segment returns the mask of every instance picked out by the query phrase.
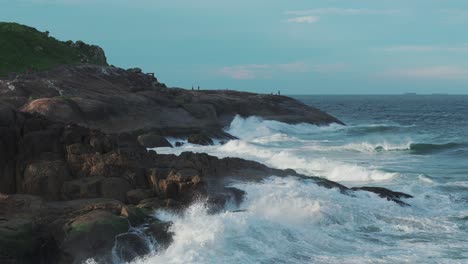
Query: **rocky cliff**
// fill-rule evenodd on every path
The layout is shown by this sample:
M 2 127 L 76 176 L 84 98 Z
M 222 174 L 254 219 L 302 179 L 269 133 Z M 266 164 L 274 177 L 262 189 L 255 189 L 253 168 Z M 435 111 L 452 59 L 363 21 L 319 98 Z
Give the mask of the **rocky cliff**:
M 219 91 L 197 91 L 174 88 L 168 88 L 152 75 L 146 74 L 137 69 L 125 70 L 118 68 L 85 64 L 69 66 L 62 66 L 46 72 L 21 75 L 14 79 L 0 79 L 0 99 L 8 101 L 23 111 L 31 113 L 36 112 L 56 121 L 71 122 L 110 133 L 133 132 L 154 132 L 164 136 L 169 135 L 174 136 L 179 135 L 188 136 L 199 133 L 207 133 L 214 137 L 225 137 L 222 128 L 229 124 L 235 115 L 248 116 L 254 115 L 269 119 L 292 123 L 304 122 L 320 125 L 326 125 L 333 122 L 342 123 L 337 119 L 315 108 L 306 105 L 290 97 L 223 90 Z
M 119 258 L 129 260 L 149 252 L 144 246 L 141 235 L 135 235 L 129 228 L 146 223 L 145 234 L 157 240 L 162 247 L 170 242 L 169 223 L 162 223 L 148 214 L 152 210 L 162 208 L 178 210 L 197 199 L 205 199 L 214 211 L 222 210 L 227 202 L 241 203 L 244 191 L 226 187 L 232 180 L 259 181 L 269 176 L 295 176 L 327 188 L 334 188 L 346 195 L 352 195 L 356 191 L 368 191 L 401 205 L 408 205 L 400 198 L 410 198 L 411 196 L 381 188 L 371 188 L 367 187 L 350 189 L 340 184 L 320 178 L 301 175 L 292 170 L 282 170 L 272 169 L 258 163 L 236 158 L 219 159 L 205 154 L 184 153 L 179 156 L 158 154 L 147 150 L 139 144 L 134 136 L 126 133 L 112 135 L 73 124 L 66 124 L 50 120 L 38 114 L 21 113 L 9 104 L 0 103 L 0 221 L 0 262 L 5 263 L 80 263 L 87 258 L 94 257 L 105 263 L 110 261 L 112 248 L 121 247 Z

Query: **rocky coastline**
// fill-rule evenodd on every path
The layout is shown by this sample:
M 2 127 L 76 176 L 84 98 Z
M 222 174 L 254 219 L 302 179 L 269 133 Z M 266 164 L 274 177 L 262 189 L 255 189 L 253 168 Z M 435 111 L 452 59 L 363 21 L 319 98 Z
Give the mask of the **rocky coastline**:
M 235 158 L 219 158 L 203 154 L 185 152 L 178 156 L 159 154 L 147 148 L 172 147 L 165 137 L 185 137 L 192 144 L 211 145 L 213 139 L 225 141 L 235 138 L 222 130 L 237 116 L 255 116 L 292 124 L 307 123 L 318 125 L 344 124 L 337 118 L 286 96 L 268 95 L 223 90 L 217 91 L 196 91 L 168 87 L 157 80 L 154 74 L 145 74 L 138 68 L 126 70 L 112 66 L 84 64 L 64 65 L 45 71 L 21 74 L 0 79 L 0 263 L 80 263 L 92 257 L 100 263 L 112 263 L 117 256 L 121 261 L 130 261 L 151 252 L 144 239 L 151 239 L 160 251 L 171 244 L 170 223 L 160 221 L 153 216 L 154 210 L 163 209 L 179 212 L 195 201 L 205 201 L 213 213 L 224 210 L 227 203 L 241 204 L 245 193 L 228 185 L 234 181 L 260 181 L 272 175 L 282 177 L 298 177 L 324 187 L 337 189 L 344 195 L 352 196 L 359 191 L 372 192 L 383 198 L 403 206 L 410 206 L 401 198 L 411 198 L 410 195 L 376 187 L 361 187 L 349 188 L 338 183 L 317 177 L 299 174 L 293 170 L 277 170 L 256 162 Z

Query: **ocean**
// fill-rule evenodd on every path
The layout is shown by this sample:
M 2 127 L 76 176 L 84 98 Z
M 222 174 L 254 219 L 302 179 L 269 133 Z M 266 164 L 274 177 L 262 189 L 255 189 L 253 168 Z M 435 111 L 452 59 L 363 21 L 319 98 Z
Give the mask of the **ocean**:
M 398 96 L 294 96 L 299 100 L 319 108 L 335 116 L 348 125 L 344 126 L 334 124 L 326 127 L 303 124 L 290 125 L 274 121 L 267 121 L 256 117 L 236 118 L 226 130 L 240 139 L 225 144 L 205 147 L 187 144 L 179 148 L 157 148 L 156 152 L 179 154 L 184 151 L 203 152 L 220 157 L 239 157 L 260 162 L 272 167 L 282 169 L 291 168 L 303 174 L 322 177 L 350 186 L 379 186 L 411 194 L 415 198 L 403 200 L 411 205 L 405 208 L 367 192 L 358 192 L 354 197 L 342 195 L 338 190 L 331 190 L 316 186 L 313 182 L 292 177 L 283 178 L 272 176 L 259 183 L 238 182 L 231 185 L 247 192 L 246 200 L 238 208 L 246 211 L 236 212 L 230 210 L 210 215 L 202 202 L 194 204 L 181 215 L 158 210 L 156 217 L 173 222 L 174 241 L 168 249 L 135 261 L 135 263 L 367 263 L 468 263 L 468 96 L 434 95 L 402 95 Z

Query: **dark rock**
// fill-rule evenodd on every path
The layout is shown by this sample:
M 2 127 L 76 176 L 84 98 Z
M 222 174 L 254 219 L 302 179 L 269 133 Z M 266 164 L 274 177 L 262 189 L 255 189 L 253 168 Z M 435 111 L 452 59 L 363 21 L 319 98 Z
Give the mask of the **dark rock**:
M 205 146 L 214 144 L 213 140 L 208 136 L 204 134 L 192 134 L 194 135 L 190 135 L 188 139 L 188 142 L 192 144 L 204 145 Z
M 128 219 L 128 220 L 132 226 L 138 226 L 144 223 L 146 219 L 148 217 L 141 208 L 140 208 L 130 205 L 126 206 L 123 206 L 121 212 L 121 216 L 122 216 Z
M 41 241 L 37 233 L 37 228 L 36 228 L 32 218 L 24 217 L 10 217 L 8 218 L 0 217 L 0 262 L 5 263 L 31 263 L 35 259 L 34 256 L 37 255 Z
M 184 143 L 183 142 L 179 142 L 179 141 L 175 143 L 175 147 L 180 147 L 184 145 Z
M 127 192 L 127 199 L 128 203 L 136 205 L 137 204 L 141 201 L 145 199 L 147 199 L 153 197 L 154 195 L 153 191 L 149 190 L 139 189 L 135 189 Z
M 173 239 L 173 234 L 170 230 L 172 223 L 168 222 L 155 221 L 149 225 L 149 227 L 147 231 L 147 234 L 151 235 L 157 242 L 159 244 L 159 248 L 162 249 L 167 248 L 172 241 Z
M 115 245 L 113 249 L 116 255 L 122 262 L 129 263 L 139 257 L 149 254 L 151 250 L 148 244 L 150 242 L 145 238 L 144 238 L 142 234 L 134 233 L 128 233 L 122 234 L 117 236 L 115 240 Z
M 172 147 L 172 145 L 163 137 L 159 135 L 152 133 L 147 133 L 149 134 L 140 135 L 138 138 L 139 143 L 143 146 L 147 148 L 166 147 Z
M 221 191 L 209 196 L 208 203 L 210 207 L 210 212 L 215 213 L 223 210 L 230 205 L 238 208 L 243 201 L 246 194 L 246 192 L 242 190 L 232 187 L 226 187 Z
M 137 206 L 138 208 L 142 208 L 151 210 L 155 210 L 166 207 L 167 206 L 167 202 L 164 200 L 160 198 L 148 198 L 150 199 L 145 199 L 141 201 L 140 202 Z
M 175 88 L 167 88 L 153 76 L 144 73 L 138 68 L 126 70 L 114 67 L 84 64 L 60 66 L 47 72 L 32 73 L 25 75 L 19 75 L 14 82 L 15 89 L 11 90 L 6 82 L 0 82 L 0 100 L 12 101 L 16 98 L 41 98 L 36 100 L 31 100 L 21 107 L 24 111 L 41 113 L 50 119 L 63 122 L 69 122 L 110 133 L 146 131 L 156 131 L 163 136 L 175 136 L 175 130 L 186 130 L 184 137 L 204 131 L 214 134 L 220 131 L 238 115 L 245 117 L 254 115 L 270 120 L 276 120 L 289 123 L 310 123 L 320 125 L 326 125 L 334 122 L 341 123 L 339 120 L 317 109 L 285 96 L 274 96 L 234 91 L 193 91 Z M 73 46 L 94 50 L 83 57 L 84 61 L 101 61 L 105 65 L 105 56 L 98 47 L 89 47 L 77 42 Z
M 14 194 L 9 196 L 0 195 L 0 260 L 10 261 L 22 255 L 25 261 L 36 260 L 43 263 L 78 263 L 89 257 L 107 261 L 116 235 L 127 233 L 130 224 L 136 226 L 148 221 L 147 215 L 152 210 L 161 208 L 178 211 L 199 198 L 207 198 L 215 210 L 223 210 L 228 205 L 239 206 L 245 194 L 242 190 L 224 187 L 234 181 L 260 181 L 272 175 L 281 177 L 294 176 L 328 188 L 335 188 L 344 194 L 351 195 L 353 191 L 367 191 L 376 193 L 381 197 L 402 205 L 408 205 L 400 199 L 412 197 L 406 194 L 375 187 L 349 188 L 333 181 L 299 174 L 293 170 L 283 170 L 273 169 L 259 163 L 237 158 L 218 158 L 204 154 L 185 152 L 178 156 L 158 154 L 141 146 L 136 137 L 129 133 L 111 135 L 76 125 L 57 122 L 36 114 L 18 112 L 10 106 L 5 105 L 0 101 L 0 156 L 0 192 L 35 194 L 40 196 Z M 156 222 L 148 230 L 163 246 L 170 242 L 169 224 Z M 204 137 L 214 136 L 211 132 L 201 132 Z M 138 206 L 123 205 L 126 201 Z
M 111 177 L 103 180 L 101 184 L 101 197 L 115 199 L 124 202 L 126 201 L 127 193 L 131 190 L 131 186 L 125 179 L 113 177 Z
M 414 197 L 410 195 L 405 193 L 392 191 L 385 188 L 377 187 L 353 187 L 355 188 L 351 188 L 351 190 L 358 191 L 365 191 L 375 193 L 379 195 L 379 197 L 384 198 L 390 201 L 392 201 L 402 206 L 408 206 L 410 205 L 400 199 L 404 198 L 409 199 L 407 198 L 412 198 Z
M 136 74 L 142 73 L 142 69 L 140 68 L 129 68 L 131 69 L 127 69 L 127 71 L 133 73 L 138 73 Z
M 87 198 L 96 198 L 101 197 L 101 184 L 104 179 L 103 177 L 90 177 L 69 181 L 64 183 L 62 189 L 62 197 L 66 200 L 80 199 Z
M 57 200 L 61 198 L 61 192 L 64 182 L 71 179 L 71 176 L 67 164 L 63 161 L 42 161 L 38 162 L 30 163 L 26 168 L 24 173 L 23 186 L 22 190 L 26 193 L 30 194 L 39 195 L 50 200 Z
M 88 258 L 103 259 L 107 258 L 111 251 L 114 245 L 115 237 L 120 234 L 127 232 L 129 228 L 128 221 L 124 218 L 102 210 L 96 210 L 78 217 L 72 220 L 64 226 L 65 234 L 64 240 L 60 246 L 69 263 L 80 263 Z

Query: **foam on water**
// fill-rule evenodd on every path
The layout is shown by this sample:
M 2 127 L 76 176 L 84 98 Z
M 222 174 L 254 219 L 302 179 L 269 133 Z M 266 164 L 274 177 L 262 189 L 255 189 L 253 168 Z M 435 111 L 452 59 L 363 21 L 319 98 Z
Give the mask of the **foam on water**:
M 440 240 L 449 242 L 457 236 L 458 228 L 447 221 L 447 217 L 433 217 L 431 211 L 420 210 L 426 206 L 433 207 L 432 202 L 439 202 L 441 207 L 448 202 L 445 197 L 434 196 L 431 200 L 419 200 L 414 202 L 412 207 L 401 207 L 392 202 L 377 198 L 374 194 L 359 192 L 356 197 L 345 196 L 337 191 L 321 188 L 312 183 L 294 178 L 282 178 L 272 177 L 261 183 L 239 183 L 234 186 L 248 192 L 246 200 L 239 208 L 247 211 L 239 212 L 227 212 L 211 215 L 202 203 L 195 204 L 181 215 L 176 215 L 161 211 L 156 214 L 160 218 L 173 221 L 174 241 L 168 249 L 134 262 L 139 264 L 160 263 L 324 263 L 345 261 L 349 263 L 391 263 L 405 261 L 411 262 L 430 261 L 435 254 L 443 261 L 445 252 L 451 249 L 452 245 L 438 247 L 439 241 L 427 240 L 427 234 L 437 234 Z M 401 245 L 395 245 L 395 239 L 400 239 Z M 363 256 L 362 251 L 368 252 Z
M 237 157 L 257 161 L 272 167 L 282 169 L 291 168 L 306 175 L 318 176 L 349 185 L 376 185 L 411 194 L 415 197 L 406 201 L 412 206 L 404 207 L 380 198 L 376 194 L 360 191 L 354 196 L 346 196 L 337 191 L 319 187 L 312 182 L 295 178 L 285 178 L 271 177 L 259 183 L 237 183 L 232 186 L 247 191 L 247 198 L 238 208 L 246 211 L 210 214 L 202 202 L 193 205 L 181 215 L 160 211 L 155 215 L 161 219 L 173 222 L 174 241 L 167 250 L 153 254 L 134 262 L 139 264 L 162 263 L 468 263 L 467 216 L 466 204 L 468 200 L 466 194 L 467 182 L 461 179 L 446 182 L 445 171 L 436 166 L 427 174 L 419 169 L 433 164 L 430 155 L 466 146 L 462 144 L 414 144 L 422 141 L 416 133 L 404 138 L 399 134 L 406 129 L 413 129 L 414 125 L 387 124 L 319 127 L 307 124 L 290 125 L 254 117 L 244 118 L 236 117 L 227 131 L 239 138 L 223 145 L 209 146 L 185 145 L 179 148 L 165 148 L 155 149 L 159 153 L 179 154 L 185 151 L 202 152 L 221 157 Z
M 206 153 L 220 157 L 237 157 L 260 162 L 274 168 L 283 169 L 294 169 L 301 173 L 308 175 L 324 177 L 331 180 L 338 181 L 349 181 L 353 182 L 372 181 L 381 181 L 390 179 L 398 176 L 398 173 L 385 172 L 375 168 L 368 168 L 355 164 L 342 162 L 329 159 L 324 157 L 320 158 L 310 156 L 302 155 L 293 149 L 273 147 L 242 140 L 233 140 L 223 145 L 215 146 L 207 146 L 186 145 L 180 148 L 171 149 L 167 148 L 156 150 L 160 153 L 180 154 L 181 152 L 188 151 Z

